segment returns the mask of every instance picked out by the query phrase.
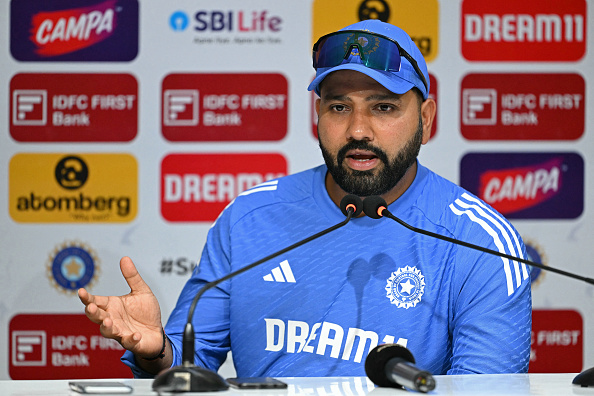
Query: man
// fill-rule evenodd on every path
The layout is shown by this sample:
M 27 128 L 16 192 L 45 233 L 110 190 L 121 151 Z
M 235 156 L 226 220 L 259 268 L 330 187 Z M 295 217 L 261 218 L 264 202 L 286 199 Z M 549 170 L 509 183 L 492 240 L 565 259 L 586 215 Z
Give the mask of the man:
M 196 335 L 196 364 L 217 370 L 231 348 L 238 376 L 323 376 L 364 375 L 365 354 L 378 343 L 398 343 L 407 347 L 415 356 L 418 366 L 435 374 L 526 372 L 528 367 L 531 323 L 530 277 L 524 265 L 413 232 L 388 219 L 358 217 L 344 227 L 244 273 L 206 292 L 197 305 L 194 323 Z M 363 197 L 380 194 L 389 204 L 389 211 L 416 227 L 524 258 L 526 250 L 518 234 L 504 218 L 477 198 L 416 162 L 420 146 L 428 141 L 436 104 L 429 96 L 429 79 L 424 58 L 407 34 L 395 26 L 370 19 L 321 38 L 313 48 L 316 77 L 309 87 L 321 96 L 317 102 L 319 143 L 326 165 L 260 185 L 240 195 L 219 217 L 209 233 L 199 266 L 185 287 L 163 333 L 158 303 L 128 257 L 121 260 L 121 271 L 131 287 L 131 294 L 119 297 L 92 296 L 82 288 L 79 293 L 89 318 L 100 325 L 103 336 L 116 339 L 128 350 L 122 359 L 138 377 L 145 377 L 181 362 L 181 339 L 189 305 L 197 291 L 204 285 L 345 219 L 337 205 L 348 192 Z

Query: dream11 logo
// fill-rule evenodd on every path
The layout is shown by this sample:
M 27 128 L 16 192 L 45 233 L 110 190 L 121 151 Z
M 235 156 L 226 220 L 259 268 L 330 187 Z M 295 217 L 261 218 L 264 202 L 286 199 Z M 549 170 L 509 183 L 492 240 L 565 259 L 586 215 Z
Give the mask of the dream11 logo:
M 283 155 L 275 153 L 257 153 L 187 154 L 168 154 L 161 162 L 161 215 L 167 220 L 173 222 L 211 222 L 215 220 L 223 209 L 240 194 L 246 190 L 287 174 L 287 161 Z M 270 182 L 269 186 L 264 189 L 272 190 L 276 189 L 276 182 Z
M 577 61 L 583 57 L 586 51 L 586 25 L 587 19 L 586 2 L 582 0 L 567 0 L 555 2 L 544 2 L 540 0 L 532 0 L 497 2 L 487 2 L 480 0 L 464 0 L 462 3 L 461 44 L 462 55 L 469 61 Z

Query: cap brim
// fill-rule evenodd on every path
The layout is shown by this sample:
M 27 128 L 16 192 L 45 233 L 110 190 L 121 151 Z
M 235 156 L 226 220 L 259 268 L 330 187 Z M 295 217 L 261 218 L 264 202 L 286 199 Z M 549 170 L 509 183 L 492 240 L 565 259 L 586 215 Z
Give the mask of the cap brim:
M 403 94 L 407 92 L 415 86 L 415 84 L 398 76 L 394 73 L 381 70 L 372 69 L 357 63 L 345 63 L 331 68 L 317 75 L 308 87 L 309 91 L 313 90 L 320 96 L 319 85 L 323 79 L 333 72 L 341 70 L 353 70 L 364 74 L 372 78 L 391 92 L 398 94 Z

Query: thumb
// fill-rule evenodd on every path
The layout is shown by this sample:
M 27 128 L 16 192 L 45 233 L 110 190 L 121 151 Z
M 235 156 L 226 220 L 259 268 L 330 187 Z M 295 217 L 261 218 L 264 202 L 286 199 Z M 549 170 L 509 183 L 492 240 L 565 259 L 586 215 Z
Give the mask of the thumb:
M 123 257 L 120 261 L 120 268 L 123 275 L 130 288 L 132 293 L 152 293 L 151 289 L 143 280 L 131 259 L 128 257 Z

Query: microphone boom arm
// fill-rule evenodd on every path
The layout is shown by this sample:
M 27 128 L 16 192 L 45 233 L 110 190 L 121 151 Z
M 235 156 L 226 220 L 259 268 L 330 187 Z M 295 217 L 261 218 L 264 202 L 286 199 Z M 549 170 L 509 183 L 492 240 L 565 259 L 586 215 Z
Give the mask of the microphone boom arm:
M 218 374 L 208 369 L 194 365 L 195 347 L 195 336 L 192 321 L 198 301 L 206 291 L 231 278 L 249 270 L 265 262 L 344 226 L 354 217 L 358 216 L 362 211 L 362 201 L 359 197 L 349 194 L 341 199 L 339 206 L 346 219 L 339 223 L 291 245 L 275 253 L 269 255 L 255 262 L 230 273 L 218 279 L 204 284 L 195 295 L 189 308 L 187 321 L 183 331 L 182 348 L 182 364 L 162 371 L 153 382 L 152 388 L 157 391 L 178 392 L 202 392 L 226 390 L 230 385 Z
M 255 262 L 228 274 L 218 279 L 205 284 L 197 293 L 193 300 L 188 313 L 188 319 L 184 331 L 184 338 L 189 337 L 190 343 L 185 343 L 182 352 L 182 364 L 186 366 L 194 364 L 194 334 L 192 320 L 197 303 L 200 298 L 205 292 L 221 283 L 265 262 L 322 236 L 346 225 L 352 218 L 355 212 L 350 207 L 347 211 L 347 216 L 345 220 L 331 227 L 321 231 L 289 246 L 279 251 L 269 255 Z
M 503 253 L 476 245 L 425 230 L 412 226 L 395 216 L 386 208 L 383 210 L 384 216 L 394 220 L 405 227 L 413 231 L 429 236 L 480 251 L 523 263 L 534 267 L 553 272 L 576 279 L 583 281 L 590 284 L 594 285 L 594 279 L 582 276 L 555 268 L 547 266 L 528 260 L 516 257 Z

